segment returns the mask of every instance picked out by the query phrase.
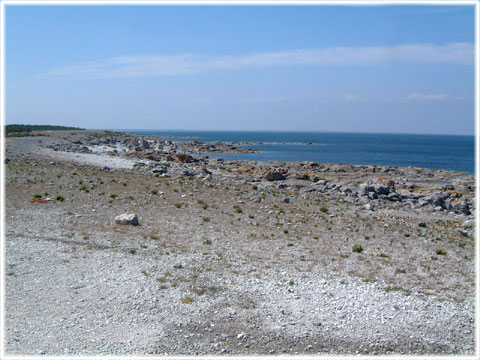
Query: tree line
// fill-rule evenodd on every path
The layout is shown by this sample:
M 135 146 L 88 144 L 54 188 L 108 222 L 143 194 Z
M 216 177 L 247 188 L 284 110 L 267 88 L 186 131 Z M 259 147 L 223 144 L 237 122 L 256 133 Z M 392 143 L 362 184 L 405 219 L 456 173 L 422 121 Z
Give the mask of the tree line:
M 12 124 L 10 125 L 6 125 L 6 134 L 13 133 L 29 133 L 33 131 L 56 130 L 84 130 L 84 129 L 76 127 L 61 126 L 55 125 L 28 125 L 16 124 Z

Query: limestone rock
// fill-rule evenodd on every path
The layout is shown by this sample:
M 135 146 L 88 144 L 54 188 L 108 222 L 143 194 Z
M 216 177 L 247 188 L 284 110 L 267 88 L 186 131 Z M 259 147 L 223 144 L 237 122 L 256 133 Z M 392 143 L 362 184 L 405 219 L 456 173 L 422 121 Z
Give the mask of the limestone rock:
M 115 219 L 115 223 L 117 224 L 124 225 L 139 225 L 138 218 L 136 214 L 120 214 L 122 215 L 118 215 Z

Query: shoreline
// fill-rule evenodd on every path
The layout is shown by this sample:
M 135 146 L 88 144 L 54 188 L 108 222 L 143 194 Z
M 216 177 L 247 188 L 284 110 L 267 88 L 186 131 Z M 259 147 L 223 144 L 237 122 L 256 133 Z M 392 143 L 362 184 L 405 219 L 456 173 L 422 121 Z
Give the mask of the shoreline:
M 341 133 L 326 133 L 318 132 L 319 136 L 313 136 L 309 133 L 298 132 L 305 135 L 302 140 L 298 139 L 298 135 L 291 137 L 289 133 L 280 132 L 281 142 L 272 137 L 276 132 L 260 132 L 269 135 L 265 136 L 256 135 L 252 132 L 245 132 L 245 136 L 239 135 L 235 136 L 232 132 L 213 131 L 215 132 L 204 132 L 197 136 L 195 140 L 209 144 L 220 142 L 234 146 L 259 150 L 262 156 L 248 155 L 244 156 L 240 155 L 231 156 L 230 154 L 241 151 L 227 152 L 226 158 L 246 160 L 311 161 L 326 163 L 348 163 L 362 165 L 378 165 L 403 167 L 414 166 L 425 168 L 458 171 L 474 174 L 474 157 L 471 158 L 471 164 L 463 162 L 463 158 L 458 157 L 455 163 L 448 159 L 441 156 L 437 159 L 427 152 L 423 152 L 421 144 L 425 142 L 419 139 L 413 141 L 409 136 L 417 137 L 421 135 L 409 134 L 374 134 L 346 133 L 342 135 L 353 137 L 345 142 Z M 385 153 L 375 150 L 375 143 L 384 147 L 392 145 L 398 149 L 398 154 L 412 151 L 406 145 L 412 141 L 418 148 L 419 153 L 415 155 L 421 157 L 415 161 L 410 160 L 405 156 L 387 156 L 388 148 L 384 149 Z M 460 151 L 452 148 L 450 142 L 444 140 L 437 144 L 437 140 L 430 140 L 425 143 L 434 152 L 441 152 L 440 144 L 450 151 Z M 474 151 L 474 137 L 471 142 L 457 144 L 463 148 L 462 152 L 469 160 Z M 158 132 L 151 131 L 148 136 L 151 140 L 157 137 Z M 385 142 L 383 135 L 392 137 L 391 142 Z M 471 146 L 471 153 L 465 154 L 466 146 Z M 357 157 L 357 151 L 363 152 L 361 156 Z M 183 133 L 195 134 L 197 133 L 184 131 Z M 169 140 L 176 140 L 173 134 Z M 325 147 L 322 151 L 318 146 Z M 139 130 L 139 134 L 145 134 Z M 136 133 L 130 133 L 133 137 Z M 224 132 L 227 136 L 221 136 Z M 431 134 L 432 137 L 439 136 Z M 359 147 L 357 143 L 363 144 Z
M 50 137 L 14 138 L 6 140 L 6 242 L 5 351 L 10 354 L 92 355 L 97 354 L 239 355 L 300 354 L 438 354 L 473 355 L 475 350 L 475 303 L 474 176 L 451 171 L 385 166 L 359 166 L 310 162 L 283 162 L 229 161 L 200 157 L 194 150 L 204 144 L 193 143 L 191 148 L 163 148 L 170 143 L 150 143 L 148 137 L 120 135 L 96 131 L 52 132 Z M 114 225 L 114 217 L 124 212 L 138 214 L 140 226 Z M 45 203 L 31 202 L 36 193 Z

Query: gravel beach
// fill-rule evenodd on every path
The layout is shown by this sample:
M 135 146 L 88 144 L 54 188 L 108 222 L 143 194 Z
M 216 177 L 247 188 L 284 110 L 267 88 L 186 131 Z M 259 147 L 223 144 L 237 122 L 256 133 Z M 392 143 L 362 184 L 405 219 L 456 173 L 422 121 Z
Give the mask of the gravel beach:
M 136 138 L 99 131 L 57 131 L 38 136 L 6 139 L 5 189 L 5 305 L 5 355 L 314 355 L 318 354 L 411 355 L 467 355 L 474 359 L 476 346 L 475 323 L 475 230 L 474 177 L 463 173 L 412 168 L 375 167 L 326 164 L 259 164 L 243 161 L 228 162 L 202 157 L 193 150 L 204 145 L 193 144 L 191 153 L 157 151 L 159 144 L 149 138 Z M 115 224 L 115 218 L 122 214 L 137 214 L 139 226 Z

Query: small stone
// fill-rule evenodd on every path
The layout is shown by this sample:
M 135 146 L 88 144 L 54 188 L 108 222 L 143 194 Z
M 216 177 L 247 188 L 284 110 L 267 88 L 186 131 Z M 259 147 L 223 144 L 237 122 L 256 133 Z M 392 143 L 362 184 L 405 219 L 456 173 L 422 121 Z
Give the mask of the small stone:
M 237 339 L 241 339 L 245 337 L 245 334 L 241 333 L 237 335 Z
M 466 237 L 470 237 L 471 236 L 471 232 L 468 231 L 463 229 L 457 228 L 456 230 L 462 235 Z

